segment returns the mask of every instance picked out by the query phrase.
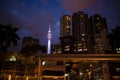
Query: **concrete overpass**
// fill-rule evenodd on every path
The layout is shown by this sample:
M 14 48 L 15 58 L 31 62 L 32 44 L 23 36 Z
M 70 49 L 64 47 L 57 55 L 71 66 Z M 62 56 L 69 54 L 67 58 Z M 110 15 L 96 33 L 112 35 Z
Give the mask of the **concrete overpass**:
M 120 54 L 41 54 L 39 55 L 40 59 L 45 60 L 57 60 L 70 61 L 68 60 L 73 61 L 77 61 L 81 60 L 79 61 L 84 60 L 92 60 L 105 61 L 120 61 Z
M 42 64 L 42 61 L 53 61 L 53 64 L 55 63 L 54 62 L 61 61 L 65 62 L 63 63 L 68 62 L 79 62 L 90 61 L 94 61 L 92 62 L 97 61 L 98 61 L 102 63 L 103 77 L 105 78 L 102 80 L 110 80 L 109 77 L 110 77 L 109 73 L 108 62 L 120 62 L 120 54 L 42 54 L 38 55 L 39 57 L 39 63 Z M 54 65 L 51 66 L 50 67 L 46 67 L 41 65 L 39 67 L 39 71 L 42 72 L 44 70 L 48 70 L 46 69 L 50 70 L 48 69 L 53 70 L 51 69 L 56 70 L 61 70 L 61 68 Z M 63 67 L 63 71 L 65 68 L 65 64 Z M 45 77 L 40 74 L 39 75 L 43 77 Z

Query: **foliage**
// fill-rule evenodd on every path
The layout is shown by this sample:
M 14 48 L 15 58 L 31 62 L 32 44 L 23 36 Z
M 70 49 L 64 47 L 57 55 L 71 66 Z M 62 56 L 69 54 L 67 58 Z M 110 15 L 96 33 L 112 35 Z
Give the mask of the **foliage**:
M 25 56 L 28 56 L 33 55 L 37 53 L 39 52 L 37 51 L 41 51 L 43 53 L 47 52 L 46 51 L 46 46 L 44 46 L 40 44 L 39 45 L 39 40 L 37 39 L 35 39 L 31 37 L 24 37 L 22 43 L 21 53 Z
M 34 75 L 34 69 L 36 65 L 36 64 L 38 61 L 37 59 L 36 61 L 36 56 L 33 55 L 26 57 L 21 54 L 17 53 L 12 54 L 16 57 L 17 62 L 19 62 L 20 63 L 23 68 L 24 66 L 24 74 L 27 75 Z M 18 65 L 17 67 L 19 67 Z
M 13 28 L 10 24 L 8 25 L 1 25 L 0 23 L 0 52 L 7 52 L 7 49 L 12 45 L 10 44 L 17 45 L 17 40 L 21 39 L 20 38 L 16 33 L 17 30 L 18 32 L 18 28 Z

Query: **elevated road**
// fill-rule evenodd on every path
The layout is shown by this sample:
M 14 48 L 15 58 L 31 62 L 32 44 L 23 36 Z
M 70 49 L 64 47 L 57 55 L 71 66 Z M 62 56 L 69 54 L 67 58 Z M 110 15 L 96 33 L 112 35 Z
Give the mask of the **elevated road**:
M 85 60 L 89 60 L 87 61 L 91 60 L 102 61 L 120 61 L 120 54 L 40 54 L 39 57 L 43 60 L 56 60 L 69 61 L 78 61 L 81 60 L 79 61 Z

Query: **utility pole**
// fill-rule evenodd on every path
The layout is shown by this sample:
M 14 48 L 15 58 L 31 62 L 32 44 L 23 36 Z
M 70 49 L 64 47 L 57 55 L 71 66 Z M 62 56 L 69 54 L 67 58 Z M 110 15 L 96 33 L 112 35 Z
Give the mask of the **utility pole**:
M 38 80 L 42 80 L 42 67 L 41 63 L 42 61 L 40 57 L 39 56 L 38 67 Z

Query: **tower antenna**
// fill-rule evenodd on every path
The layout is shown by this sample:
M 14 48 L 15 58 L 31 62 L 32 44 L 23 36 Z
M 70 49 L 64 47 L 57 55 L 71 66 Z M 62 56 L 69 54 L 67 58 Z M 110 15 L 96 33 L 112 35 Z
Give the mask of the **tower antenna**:
M 51 31 L 51 25 L 49 25 L 48 36 L 47 34 L 48 40 L 48 45 L 47 54 L 50 54 L 51 52 L 51 40 L 52 36 Z

